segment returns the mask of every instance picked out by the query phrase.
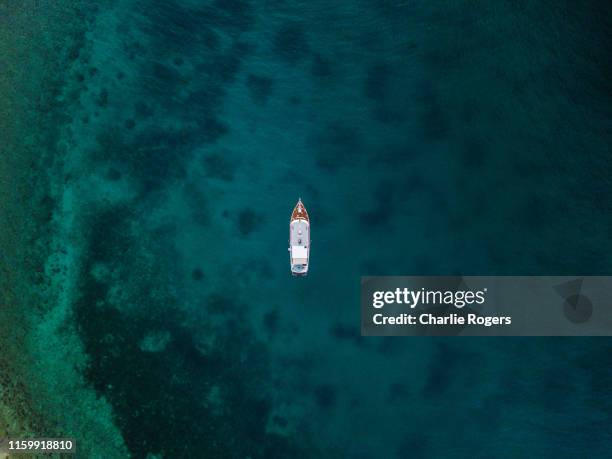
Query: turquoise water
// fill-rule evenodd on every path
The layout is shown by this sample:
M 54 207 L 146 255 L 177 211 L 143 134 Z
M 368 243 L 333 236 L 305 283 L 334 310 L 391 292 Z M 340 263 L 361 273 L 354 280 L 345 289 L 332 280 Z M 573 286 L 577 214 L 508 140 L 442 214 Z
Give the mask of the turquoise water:
M 63 269 L 48 274 L 61 291 L 35 336 L 58 337 L 52 346 L 32 345 L 52 365 L 60 350 L 79 391 L 69 406 L 41 403 L 59 432 L 69 433 L 86 425 L 78 416 L 95 407 L 94 421 L 121 444 L 105 454 L 139 457 L 508 457 L 606 457 L 611 439 L 612 373 L 608 367 L 612 346 L 608 339 L 506 339 L 361 338 L 358 297 L 360 275 L 566 275 L 609 274 L 612 185 L 610 181 L 612 9 L 604 2 L 506 2 L 276 1 L 122 1 L 82 7 L 83 33 L 71 38 L 58 106 L 56 159 L 48 170 L 54 206 L 50 260 Z M 312 221 L 311 267 L 307 279 L 290 277 L 287 252 L 287 218 L 301 195 Z M 94 458 L 97 440 L 93 434 L 83 449 Z M 44 383 L 52 386 L 63 376 L 50 373 Z M 46 327 L 60 316 L 66 325 Z

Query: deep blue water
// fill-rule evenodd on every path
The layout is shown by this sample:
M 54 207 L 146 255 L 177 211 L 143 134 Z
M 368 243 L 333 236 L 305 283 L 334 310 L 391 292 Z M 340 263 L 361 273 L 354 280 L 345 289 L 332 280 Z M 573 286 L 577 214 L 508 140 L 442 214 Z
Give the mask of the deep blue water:
M 77 190 L 69 206 L 78 228 L 80 265 L 73 308 L 75 324 L 89 360 L 84 372 L 87 383 L 111 405 L 114 421 L 133 457 L 345 457 L 355 459 L 386 457 L 607 457 L 611 438 L 612 395 L 611 342 L 606 339 L 509 339 L 363 338 L 359 332 L 359 275 L 581 275 L 610 273 L 612 131 L 612 9 L 607 2 L 516 2 L 310 1 L 186 0 L 108 2 L 87 12 L 88 30 L 76 44 L 66 78 L 67 189 Z M 290 277 L 286 245 L 288 217 L 300 195 L 312 219 L 311 268 L 307 279 Z

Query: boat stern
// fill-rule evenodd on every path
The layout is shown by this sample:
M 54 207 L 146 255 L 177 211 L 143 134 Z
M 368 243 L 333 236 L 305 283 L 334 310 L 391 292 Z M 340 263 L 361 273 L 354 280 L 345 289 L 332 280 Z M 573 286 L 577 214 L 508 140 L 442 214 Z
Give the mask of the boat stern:
M 299 245 L 292 245 L 290 248 L 290 257 L 291 271 L 292 275 L 297 276 L 305 276 L 308 271 L 308 251 L 307 247 Z
M 296 276 L 298 277 L 302 276 L 306 276 L 308 271 L 308 265 L 306 264 L 295 264 L 291 266 L 291 272 L 292 276 Z

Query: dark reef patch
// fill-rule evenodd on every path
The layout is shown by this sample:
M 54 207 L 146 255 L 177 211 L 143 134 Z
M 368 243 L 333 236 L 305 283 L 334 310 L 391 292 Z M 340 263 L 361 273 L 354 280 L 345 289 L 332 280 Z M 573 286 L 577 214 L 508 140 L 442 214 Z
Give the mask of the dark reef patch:
M 118 134 L 119 130 L 111 129 L 98 136 L 99 150 L 96 154 L 98 161 L 106 161 L 110 160 L 118 164 L 123 164 L 127 173 L 141 184 L 143 193 L 160 190 L 168 180 L 185 177 L 185 161 L 191 157 L 193 148 L 202 140 L 201 134 L 193 130 L 182 129 L 178 130 L 168 130 L 152 127 L 139 132 L 132 138 L 127 138 Z
M 338 396 L 338 390 L 336 386 L 329 384 L 320 384 L 315 386 L 313 390 L 313 395 L 318 406 L 323 409 L 331 409 L 336 405 Z
M 305 57 L 309 51 L 309 47 L 307 35 L 302 25 L 298 23 L 287 23 L 277 30 L 272 43 L 272 50 L 277 56 L 288 63 L 293 64 Z
M 261 216 L 256 213 L 250 209 L 244 209 L 239 212 L 238 218 L 238 227 L 239 231 L 242 236 L 247 236 L 260 227 L 263 221 Z
M 205 226 L 210 223 L 210 215 L 209 204 L 205 194 L 199 187 L 197 183 L 191 182 L 186 184 L 183 190 L 184 197 L 192 212 L 192 218 L 197 224 Z
M 406 121 L 407 117 L 403 105 L 396 101 L 392 103 L 380 104 L 374 106 L 371 111 L 371 115 L 374 120 L 387 125 L 399 125 Z
M 273 279 L 275 276 L 274 269 L 272 265 L 269 261 L 265 260 L 258 259 L 254 264 L 258 265 L 256 271 L 258 275 L 259 275 L 261 279 Z M 246 266 L 247 269 L 251 268 L 253 263 Z
M 401 22 L 405 20 L 405 18 L 415 14 L 416 5 L 410 2 L 399 2 L 392 0 L 376 0 L 371 2 L 371 3 L 380 14 L 393 23 L 397 21 Z
M 46 222 L 46 223 L 50 222 L 53 218 L 56 207 L 57 204 L 55 200 L 50 194 L 45 194 L 39 199 L 40 213 L 42 221 Z
M 383 62 L 379 62 L 369 66 L 366 72 L 366 76 L 364 82 L 364 94 L 367 98 L 375 100 L 379 102 L 384 102 L 389 96 L 391 72 L 391 67 L 387 64 Z
M 365 344 L 365 340 L 363 336 L 362 337 L 359 328 L 345 323 L 337 322 L 331 327 L 330 332 L 331 335 L 338 340 L 348 341 L 352 342 L 357 345 L 361 345 Z
M 484 398 L 479 406 L 473 410 L 473 416 L 482 432 L 491 432 L 500 428 L 503 422 L 503 412 L 504 408 L 497 398 L 498 397 L 488 396 Z M 557 395 L 561 395 L 561 398 L 555 399 L 555 405 L 558 405 L 558 400 L 563 399 L 564 395 L 560 394 L 554 394 Z M 564 392 L 565 394 L 570 392 Z
M 424 84 L 417 97 L 417 103 L 420 109 L 420 124 L 423 134 L 424 139 L 430 141 L 440 141 L 445 139 L 449 136 L 451 129 L 451 121 L 447 112 L 443 107 L 443 103 L 435 91 L 435 89 L 428 84 Z
M 376 204 L 374 208 L 368 211 L 361 213 L 360 218 L 362 225 L 371 228 L 383 225 L 390 221 L 393 214 L 394 205 L 393 207 L 396 184 L 390 180 L 385 180 L 378 184 L 374 193 Z
M 397 455 L 397 459 L 412 458 L 418 459 L 423 458 L 430 457 L 429 446 L 429 440 L 425 435 L 418 433 L 410 433 L 405 436 L 398 448 Z
M 330 59 L 326 58 L 319 54 L 316 54 L 313 59 L 311 70 L 311 75 L 316 78 L 321 78 L 321 79 L 330 77 L 333 73 L 333 67 Z
M 102 88 L 99 92 L 95 98 L 95 102 L 98 107 L 102 108 L 106 108 L 108 105 L 108 90 L 104 88 Z
M 612 345 L 603 343 L 595 349 L 588 352 L 582 352 L 583 355 L 574 357 L 576 366 L 582 371 L 585 376 L 587 386 L 592 394 L 592 398 L 589 404 L 592 407 L 596 407 L 603 412 L 608 413 L 612 413 L 612 399 L 608 388 L 612 387 L 612 368 L 608 365 L 603 365 L 600 363 L 606 361 L 612 353 Z
M 154 40 L 152 48 L 161 54 L 169 54 L 177 52 L 184 53 L 202 46 L 206 47 L 210 45 L 211 37 L 216 35 L 212 28 L 215 14 L 212 8 L 204 6 L 185 7 L 179 2 L 173 0 L 149 2 L 142 6 L 142 13 L 145 20 L 141 26 L 146 33 Z
M 292 106 L 298 106 L 302 103 L 302 99 L 300 96 L 296 95 L 292 95 L 287 99 L 287 103 Z
M 476 361 L 474 354 L 451 346 L 447 344 L 437 344 L 435 353 L 430 362 L 427 379 L 421 393 L 424 398 L 437 398 L 442 396 L 447 393 L 454 383 L 459 379 L 466 376 L 471 370 Z
M 439 346 L 436 353 L 439 358 L 433 358 L 431 361 L 427 380 L 421 394 L 426 398 L 438 397 L 447 391 L 453 382 L 452 378 L 456 364 L 454 356 L 446 356 Z M 442 347 L 447 351 L 453 351 L 447 346 Z
M 237 306 L 232 297 L 221 293 L 214 293 L 209 295 L 206 301 L 206 305 L 205 305 L 207 312 L 211 314 L 222 315 L 227 315 L 228 313 L 232 313 L 236 310 Z
M 141 67 L 141 75 L 140 79 L 141 89 L 148 99 L 157 99 L 164 102 L 164 105 L 171 106 L 172 98 L 188 83 L 188 79 L 181 74 L 179 70 L 174 67 L 158 61 L 154 60 L 144 63 Z
M 446 138 L 450 130 L 450 123 L 442 107 L 436 103 L 432 101 L 431 105 L 427 105 L 422 114 L 421 119 L 422 126 L 425 139 L 434 141 Z
M 522 205 L 519 212 L 519 219 L 525 227 L 533 231 L 540 231 L 546 227 L 549 221 L 548 216 L 550 207 L 545 198 L 535 195 L 533 195 L 525 202 Z
M 408 117 L 406 110 L 406 104 L 411 103 L 409 100 L 409 95 L 405 88 L 409 86 L 393 79 L 398 79 L 393 66 L 385 62 L 377 62 L 372 64 L 367 68 L 363 85 L 363 92 L 365 97 L 371 101 L 372 105 L 370 111 L 373 119 L 387 125 L 397 125 L 405 122 Z
M 212 154 L 204 158 L 204 165 L 207 176 L 213 178 L 225 181 L 229 181 L 233 180 L 236 167 L 234 163 L 227 160 L 220 154 Z
M 183 80 L 180 72 L 174 68 L 168 65 L 158 62 L 152 62 L 150 71 L 151 75 L 156 81 L 158 84 L 163 85 L 163 91 L 171 91 L 175 90 L 175 86 L 179 84 Z
M 200 72 L 205 72 L 210 78 L 210 83 L 215 83 L 220 84 L 233 82 L 241 65 L 243 57 L 249 48 L 243 43 L 236 43 L 228 53 L 224 54 L 218 54 L 213 57 L 211 61 L 198 65 L 197 70 Z
M 316 149 L 316 165 L 323 170 L 330 172 L 334 172 L 344 165 L 358 158 L 363 152 L 360 143 L 361 137 L 357 129 L 349 126 L 341 122 L 334 122 L 325 127 L 322 132 L 311 140 L 312 147 Z
M 280 320 L 280 314 L 278 309 L 272 309 L 264 314 L 262 321 L 265 329 L 268 334 L 272 335 L 276 334 L 279 330 Z
M 247 0 L 215 0 L 213 10 L 215 15 L 213 23 L 217 26 L 226 27 L 230 29 L 235 29 L 243 31 L 250 28 L 254 20 L 252 3 Z
M 254 101 L 260 104 L 266 103 L 268 99 L 272 92 L 273 85 L 273 81 L 270 77 L 249 74 L 246 80 L 246 85 L 249 90 L 250 94 Z
M 108 180 L 113 181 L 117 181 L 121 179 L 122 177 L 122 173 L 117 169 L 113 167 L 110 167 L 107 172 L 106 177 Z
M 168 274 L 167 270 L 134 269 L 148 262 L 139 254 L 144 242 L 131 238 L 129 230 L 139 219 L 128 207 L 115 207 L 91 215 L 88 254 L 85 258 L 80 283 L 81 296 L 75 304 L 75 317 L 81 339 L 90 358 L 85 376 L 94 389 L 112 404 L 118 426 L 133 457 L 145 457 L 151 453 L 172 457 L 198 456 L 205 457 L 303 457 L 303 450 L 289 440 L 265 432 L 271 404 L 261 387 L 267 373 L 268 363 L 266 349 L 255 342 L 249 330 L 230 315 L 243 308 L 228 309 L 223 299 L 222 313 L 232 321 L 232 326 L 219 330 L 215 347 L 204 354 L 195 340 L 196 332 L 186 325 L 186 316 L 177 306 L 178 298 L 160 288 Z M 90 274 L 101 261 L 120 270 L 125 299 L 130 308 L 114 303 L 109 294 L 113 286 L 110 282 L 97 279 Z M 172 337 L 161 351 L 143 350 L 140 344 L 151 330 L 164 330 Z M 212 409 L 206 401 L 206 393 L 218 392 L 222 410 Z M 159 256 L 164 260 L 167 256 L 155 244 L 148 249 L 162 252 Z
M 187 96 L 184 114 L 193 119 L 197 119 L 202 116 L 211 116 L 214 110 L 221 102 L 224 95 L 223 89 L 218 85 L 205 85 L 193 91 Z
M 134 243 L 131 234 L 130 223 L 136 215 L 134 209 L 127 205 L 120 205 L 101 210 L 94 213 L 90 217 L 90 225 L 89 238 L 91 242 L 89 251 L 91 258 L 97 262 L 102 262 L 106 263 L 115 262 L 121 262 L 126 257 Z
M 192 271 L 191 276 L 192 280 L 196 281 L 200 282 L 199 281 L 203 280 L 204 276 L 203 270 L 200 268 L 194 268 Z
M 151 117 L 154 113 L 154 111 L 152 107 L 148 104 L 143 101 L 139 101 L 134 104 L 134 110 L 135 114 L 138 118 L 145 119 Z
M 419 153 L 416 150 L 412 145 L 398 144 L 394 144 L 390 145 L 387 145 L 370 155 L 370 161 L 374 164 L 383 164 L 388 165 L 394 168 L 400 168 L 405 165 Z
M 387 357 L 391 357 L 400 355 L 403 352 L 404 348 L 398 341 L 392 337 L 379 337 L 374 341 L 376 344 L 376 352 Z
M 482 141 L 478 139 L 471 137 L 465 141 L 464 147 L 462 153 L 462 161 L 465 166 L 471 169 L 482 168 L 484 164 L 485 160 L 485 147 Z
M 387 398 L 388 402 L 392 404 L 403 401 L 410 393 L 408 386 L 404 383 L 397 382 L 389 385 L 388 390 L 388 394 Z
M 229 132 L 229 125 L 220 118 L 220 109 L 227 85 L 236 78 L 243 59 L 252 47 L 239 39 L 236 31 L 245 29 L 252 18 L 251 2 L 241 0 L 221 1 L 212 5 L 187 7 L 184 3 L 170 0 L 140 5 L 142 16 L 137 24 L 150 41 L 145 51 L 140 44 L 135 56 L 139 59 L 132 64 L 140 74 L 139 79 L 142 83 L 136 90 L 133 118 L 128 115 L 123 125 L 109 126 L 98 138 L 100 147 L 94 154 L 95 159 L 103 163 L 111 161 L 127 175 L 140 184 L 141 196 L 159 196 L 161 191 L 173 181 L 184 178 L 195 148 L 213 143 Z M 227 181 L 233 179 L 233 167 L 220 157 L 210 157 L 205 165 L 208 176 Z M 165 119 L 176 119 L 175 127 L 156 126 L 151 123 L 152 116 L 163 111 Z M 131 49 L 144 39 L 135 41 L 127 27 L 121 29 L 127 35 L 124 46 Z M 229 43 L 220 50 L 219 35 L 229 31 Z M 107 96 L 101 106 L 124 103 Z M 202 214 L 198 211 L 198 219 L 202 220 Z M 262 85 L 262 80 L 254 83 Z
M 229 128 L 227 124 L 220 120 L 212 116 L 205 116 L 197 122 L 201 136 L 202 143 L 212 143 L 216 142 L 219 138 L 223 136 L 229 132 Z
M 380 275 L 384 275 L 387 268 L 385 268 L 385 264 L 380 261 L 380 260 L 372 258 L 368 258 L 370 259 L 363 260 L 360 265 L 360 275 L 364 276 L 369 275 L 373 276 Z

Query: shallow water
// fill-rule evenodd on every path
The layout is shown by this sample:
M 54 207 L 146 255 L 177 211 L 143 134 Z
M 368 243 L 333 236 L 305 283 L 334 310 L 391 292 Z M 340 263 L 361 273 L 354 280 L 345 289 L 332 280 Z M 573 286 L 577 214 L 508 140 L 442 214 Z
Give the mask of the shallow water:
M 612 372 L 606 367 L 612 344 L 606 339 L 465 339 L 366 338 L 359 335 L 359 275 L 410 274 L 550 275 L 609 274 L 610 198 L 611 97 L 610 66 L 612 11 L 604 1 L 579 6 L 564 2 L 445 2 L 434 6 L 425 2 L 217 1 L 123 1 L 83 6 L 72 20 L 83 31 L 63 40 L 65 65 L 53 112 L 50 168 L 40 165 L 29 172 L 46 178 L 53 215 L 38 225 L 47 233 L 46 306 L 31 313 L 36 319 L 25 351 L 36 364 L 39 411 L 57 431 L 83 438 L 83 451 L 92 457 L 104 437 L 107 457 L 248 457 L 464 457 L 569 456 L 605 457 L 610 438 Z M 287 258 L 287 218 L 300 195 L 312 219 L 311 269 L 307 279 L 291 278 Z

